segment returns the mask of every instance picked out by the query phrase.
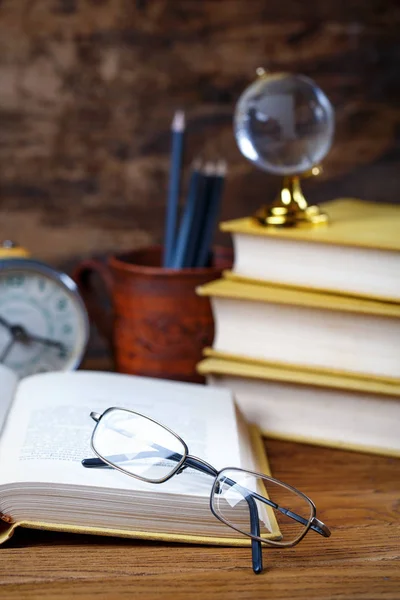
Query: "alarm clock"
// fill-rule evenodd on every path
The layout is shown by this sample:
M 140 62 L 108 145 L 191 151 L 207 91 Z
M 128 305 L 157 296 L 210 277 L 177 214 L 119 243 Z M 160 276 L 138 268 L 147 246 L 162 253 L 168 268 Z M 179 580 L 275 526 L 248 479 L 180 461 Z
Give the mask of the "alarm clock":
M 20 378 L 39 372 L 73 370 L 79 366 L 87 344 L 89 332 L 89 322 L 85 306 L 80 296 L 75 283 L 69 276 L 40 261 L 31 259 L 25 250 L 6 241 L 0 249 L 0 362 L 15 372 Z

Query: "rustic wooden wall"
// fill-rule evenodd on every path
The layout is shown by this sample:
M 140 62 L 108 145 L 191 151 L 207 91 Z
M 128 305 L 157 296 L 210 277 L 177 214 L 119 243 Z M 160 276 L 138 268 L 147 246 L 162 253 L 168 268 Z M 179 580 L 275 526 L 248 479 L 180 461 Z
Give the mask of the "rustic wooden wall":
M 313 77 L 331 99 L 337 110 L 337 140 L 325 163 L 325 174 L 318 180 L 305 185 L 311 199 L 326 200 L 342 194 L 380 200 L 398 201 L 399 139 L 398 67 L 400 56 L 398 37 L 400 10 L 396 0 L 320 0 L 316 2 L 294 0 L 0 0 L 0 237 L 12 237 L 29 246 L 37 256 L 62 264 L 89 254 L 161 241 L 168 165 L 169 125 L 175 108 L 185 107 L 189 123 L 187 165 L 194 155 L 227 157 L 230 167 L 222 216 L 229 217 L 247 214 L 275 194 L 277 180 L 255 170 L 238 152 L 233 138 L 231 123 L 235 101 L 254 76 L 256 66 L 297 71 Z

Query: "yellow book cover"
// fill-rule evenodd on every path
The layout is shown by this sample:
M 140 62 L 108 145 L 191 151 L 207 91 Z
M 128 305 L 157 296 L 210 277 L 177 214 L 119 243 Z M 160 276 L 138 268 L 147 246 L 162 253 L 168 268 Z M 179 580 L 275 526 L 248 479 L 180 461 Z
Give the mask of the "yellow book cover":
M 325 227 L 303 228 L 271 228 L 262 226 L 254 219 L 250 217 L 224 222 L 220 226 L 222 231 L 233 233 L 240 233 L 258 236 L 268 236 L 293 240 L 299 240 L 318 243 L 372 248 L 400 252 L 400 206 L 395 204 L 369 202 L 357 199 L 345 198 L 323 203 L 323 209 L 329 216 L 329 225 Z
M 267 284 L 260 286 L 250 283 L 227 279 L 221 279 L 209 283 L 197 288 L 197 293 L 202 296 L 216 297 L 292 306 L 323 309 L 333 311 L 400 318 L 400 304 L 392 303 L 387 303 L 361 298 L 348 297 L 341 295 L 328 294 L 320 292 L 314 292 Z
M 383 382 L 309 371 L 296 368 L 283 368 L 270 363 L 245 362 L 208 349 L 204 352 L 207 357 L 198 364 L 198 372 L 205 376 L 211 385 L 225 387 L 231 390 L 242 412 L 249 422 L 256 422 L 266 437 L 391 456 L 400 457 L 400 438 L 398 434 L 398 424 L 400 420 L 400 382 Z
M 214 373 L 229 375 L 235 375 L 247 378 L 255 378 L 301 385 L 365 393 L 372 393 L 390 398 L 400 399 L 400 381 L 377 380 L 355 377 L 350 374 L 321 372 L 295 367 L 289 367 L 268 362 L 261 362 L 236 358 L 228 354 L 221 353 L 209 348 L 204 348 L 204 359 L 198 364 L 197 371 L 203 375 Z
M 352 199 L 339 199 L 322 205 L 330 217 L 329 225 L 312 228 L 276 228 L 263 226 L 250 217 L 222 223 L 221 230 L 232 234 L 235 252 L 235 259 L 232 271 L 227 273 L 228 277 L 264 284 L 272 284 L 391 302 L 400 303 L 400 205 L 379 204 Z

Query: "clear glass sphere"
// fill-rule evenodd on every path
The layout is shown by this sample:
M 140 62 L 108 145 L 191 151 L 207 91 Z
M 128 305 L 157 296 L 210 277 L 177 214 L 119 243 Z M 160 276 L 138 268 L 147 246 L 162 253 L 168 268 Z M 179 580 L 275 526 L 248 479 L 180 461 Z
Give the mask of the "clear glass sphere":
M 310 169 L 321 161 L 329 151 L 334 133 L 334 110 L 327 97 L 313 81 L 305 76 L 281 73 L 274 75 L 263 74 L 245 90 L 239 99 L 235 110 L 234 125 L 236 139 L 240 150 L 245 157 L 266 171 L 280 175 L 292 175 L 299 174 Z

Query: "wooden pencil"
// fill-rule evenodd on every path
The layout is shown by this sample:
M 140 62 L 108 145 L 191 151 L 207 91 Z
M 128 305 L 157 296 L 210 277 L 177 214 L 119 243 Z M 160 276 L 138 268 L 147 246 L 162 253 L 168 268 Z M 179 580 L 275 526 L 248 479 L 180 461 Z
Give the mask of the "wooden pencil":
M 199 240 L 199 244 L 194 263 L 195 267 L 204 267 L 208 265 L 212 249 L 212 244 L 214 235 L 219 217 L 224 183 L 226 171 L 226 163 L 220 160 L 214 168 L 211 177 L 210 175 L 208 197 L 206 201 L 205 210 L 201 235 Z
M 163 265 L 165 267 L 172 267 L 172 264 L 175 250 L 177 222 L 178 220 L 178 212 L 182 161 L 185 126 L 185 116 L 183 111 L 176 111 L 172 124 L 172 144 L 170 173 L 165 230 Z
M 204 177 L 200 169 L 200 163 L 196 162 L 193 167 L 190 180 L 188 193 L 177 240 L 176 249 L 172 263 L 172 267 L 177 269 L 190 266 L 190 259 L 192 252 L 193 241 L 196 236 L 196 227 L 199 209 L 199 199 L 204 183 Z

